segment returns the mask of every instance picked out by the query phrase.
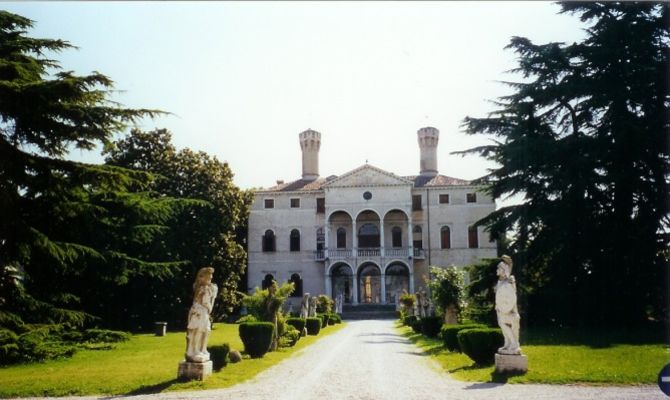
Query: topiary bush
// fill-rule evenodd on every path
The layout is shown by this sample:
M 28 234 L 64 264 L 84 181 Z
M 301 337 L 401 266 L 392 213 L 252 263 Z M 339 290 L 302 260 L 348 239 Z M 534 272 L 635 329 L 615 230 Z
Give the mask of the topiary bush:
M 304 330 L 306 322 L 305 319 L 301 318 L 291 317 L 286 320 L 287 324 L 294 327 L 294 328 L 300 332 Z
M 322 326 L 320 327 L 324 328 L 327 326 L 330 318 L 329 314 L 321 314 L 317 316 L 322 319 Z
M 502 347 L 504 343 L 504 338 L 501 330 L 497 328 L 472 328 L 459 331 L 457 337 L 461 350 L 477 364 L 482 365 L 491 365 L 494 361 L 494 356 L 498 348 Z
M 224 344 L 208 347 L 208 351 L 210 354 L 210 359 L 212 362 L 214 371 L 218 371 L 222 369 L 227 363 L 227 357 L 229 353 L 230 349 L 229 344 L 225 343 Z
M 408 316 L 404 317 L 403 322 L 403 324 L 407 326 L 412 327 L 413 323 L 419 318 L 417 316 L 411 315 L 412 316 Z
M 442 318 L 435 316 L 428 316 L 430 317 L 425 317 L 421 319 L 421 329 L 423 334 L 428 337 L 433 338 L 437 337 L 440 332 L 440 329 L 442 325 Z
M 288 325 L 286 330 L 279 339 L 279 347 L 292 347 L 297 343 L 301 336 L 301 332 L 296 329 L 291 325 Z
M 458 342 L 457 335 L 461 330 L 479 328 L 487 328 L 487 326 L 480 324 L 448 324 L 441 327 L 440 333 L 440 337 L 443 341 L 445 347 L 449 350 L 453 352 L 461 352 L 461 350 Z
M 339 324 L 342 322 L 340 314 L 332 313 L 330 315 L 329 324 Z
M 318 335 L 320 331 L 322 324 L 322 320 L 319 318 L 314 317 L 310 318 L 306 318 L 306 328 L 309 335 Z
M 418 319 L 413 320 L 411 324 L 411 327 L 415 333 L 419 333 L 420 335 L 422 332 L 422 324 L 421 320 L 417 318 Z
M 274 331 L 274 325 L 269 322 L 247 322 L 239 325 L 239 334 L 244 346 L 244 350 L 251 358 L 260 358 L 268 351 L 272 342 Z

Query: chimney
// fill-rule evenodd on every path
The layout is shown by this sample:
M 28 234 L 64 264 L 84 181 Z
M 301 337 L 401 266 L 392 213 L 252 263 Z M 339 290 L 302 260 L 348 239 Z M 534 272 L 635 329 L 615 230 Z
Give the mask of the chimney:
M 420 175 L 431 177 L 438 175 L 437 164 L 437 147 L 439 139 L 439 130 L 433 127 L 425 127 L 417 130 L 418 141 L 420 149 Z
M 315 180 L 319 177 L 319 166 L 318 157 L 320 146 L 321 133 L 313 130 L 309 129 L 299 134 L 299 138 L 302 151 L 302 180 L 312 181 Z

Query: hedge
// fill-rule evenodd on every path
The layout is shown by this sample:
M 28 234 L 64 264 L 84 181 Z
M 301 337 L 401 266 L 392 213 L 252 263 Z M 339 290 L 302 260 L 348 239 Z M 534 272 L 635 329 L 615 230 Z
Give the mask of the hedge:
M 322 320 L 319 318 L 314 317 L 310 318 L 306 318 L 306 328 L 309 335 L 318 335 L 320 331 L 322 323 Z
M 441 327 L 440 336 L 444 342 L 444 346 L 449 350 L 453 352 L 462 352 L 458 342 L 457 335 L 459 331 L 466 329 L 483 328 L 487 328 L 487 326 L 480 324 L 446 324 Z
M 422 332 L 425 336 L 433 338 L 437 337 L 440 331 L 442 324 L 442 318 L 437 316 L 428 316 L 430 317 L 425 317 L 421 319 L 421 328 Z
M 339 314 L 333 313 L 331 314 L 330 313 L 329 325 L 332 321 L 333 324 L 340 324 L 342 321 L 341 317 Z
M 292 326 L 297 330 L 302 333 L 305 327 L 306 322 L 305 319 L 301 318 L 291 317 L 286 320 L 287 324 Z
M 420 319 L 416 319 L 412 321 L 411 326 L 414 332 L 420 334 L 422 333 L 422 323 Z
M 317 317 L 321 319 L 322 323 L 321 328 L 325 328 L 328 324 L 329 318 L 329 314 L 318 314 Z
M 411 327 L 413 324 L 418 318 L 417 316 L 411 315 L 412 316 L 408 316 L 404 317 L 403 322 L 404 325 L 409 326 Z
M 222 369 L 227 363 L 227 356 L 230 351 L 230 347 L 228 343 L 222 343 L 224 344 L 212 346 L 207 349 L 210 354 L 210 359 L 213 364 L 213 370 L 218 371 Z
M 253 358 L 259 358 L 268 352 L 272 341 L 274 330 L 274 325 L 269 322 L 247 322 L 239 325 L 239 334 L 244 346 L 244 351 Z
M 458 332 L 457 337 L 460 347 L 464 353 L 479 365 L 489 365 L 494 363 L 494 356 L 498 349 L 504 345 L 504 338 L 501 330 L 497 328 L 473 328 L 471 329 L 465 329 Z

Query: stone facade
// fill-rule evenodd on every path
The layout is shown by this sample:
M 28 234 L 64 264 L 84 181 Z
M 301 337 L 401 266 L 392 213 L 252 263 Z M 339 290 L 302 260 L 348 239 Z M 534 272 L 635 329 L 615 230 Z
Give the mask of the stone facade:
M 303 153 L 303 178 L 256 192 L 249 219 L 248 244 L 249 265 L 248 288 L 262 287 L 273 279 L 280 283 L 292 280 L 299 286 L 292 301 L 298 305 L 303 292 L 333 296 L 343 293 L 345 304 L 372 303 L 395 303 L 396 298 L 403 289 L 412 293 L 424 284 L 423 277 L 427 275 L 428 265 L 446 266 L 471 264 L 482 258 L 496 256 L 496 245 L 481 228 L 473 231 L 472 224 L 495 209 L 494 200 L 468 181 L 437 174 L 437 156 L 438 131 L 434 128 L 422 128 L 417 133 L 421 156 L 421 174 L 417 176 L 399 176 L 367 164 L 339 176 L 318 177 L 318 151 L 320 147 L 320 133 L 310 130 L 299 134 Z

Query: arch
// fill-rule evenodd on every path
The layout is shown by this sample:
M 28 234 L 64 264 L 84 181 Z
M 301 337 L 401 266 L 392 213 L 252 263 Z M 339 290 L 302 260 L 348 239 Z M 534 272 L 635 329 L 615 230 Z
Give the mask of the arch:
M 298 251 L 300 251 L 300 231 L 297 229 L 293 229 L 290 233 L 289 246 L 289 250 L 293 252 Z
M 387 304 L 393 304 L 399 302 L 399 296 L 404 292 L 409 293 L 410 287 L 409 288 L 410 271 L 409 266 L 403 262 L 396 261 L 392 261 L 385 267 L 385 291 Z
M 329 275 L 331 275 L 331 292 L 334 299 L 341 294 L 343 296 L 344 302 L 348 304 L 352 303 L 353 297 L 352 293 L 354 280 L 352 267 L 348 263 L 341 262 L 332 265 L 329 269 Z
M 354 217 L 353 219 L 352 215 L 347 211 L 342 209 L 336 209 L 338 210 L 334 210 L 329 213 L 326 218 L 326 221 L 330 221 L 333 215 L 337 213 L 342 213 L 346 214 L 353 222 Z
M 450 227 L 445 225 L 441 227 L 440 232 L 440 238 L 441 248 L 444 249 L 450 249 L 451 247 L 451 240 Z
M 276 250 L 276 237 L 273 231 L 269 229 L 267 230 L 266 230 L 263 236 L 262 243 L 262 251 L 265 252 L 275 252 Z
M 268 273 L 269 274 L 266 274 L 261 284 L 261 288 L 264 289 L 270 288 L 269 287 L 273 284 L 271 283 L 275 280 L 273 275 Z
M 372 262 L 365 262 L 358 267 L 357 276 L 359 284 L 359 303 L 377 304 L 381 303 L 381 270 L 379 266 Z
M 293 283 L 294 285 L 294 290 L 290 297 L 302 297 L 303 293 L 303 281 L 302 279 L 298 273 L 293 273 L 289 279 L 289 283 Z
M 358 220 L 360 218 L 361 214 L 368 212 L 375 214 L 380 222 L 382 219 L 380 215 L 376 210 L 370 208 L 366 208 L 361 210 L 356 214 L 356 218 L 354 219 Z
M 394 212 L 399 212 L 403 214 L 404 214 L 405 218 L 408 219 L 409 219 L 409 214 L 404 210 L 397 208 L 393 208 L 386 211 L 383 216 L 383 219 L 386 219 L 389 213 Z

